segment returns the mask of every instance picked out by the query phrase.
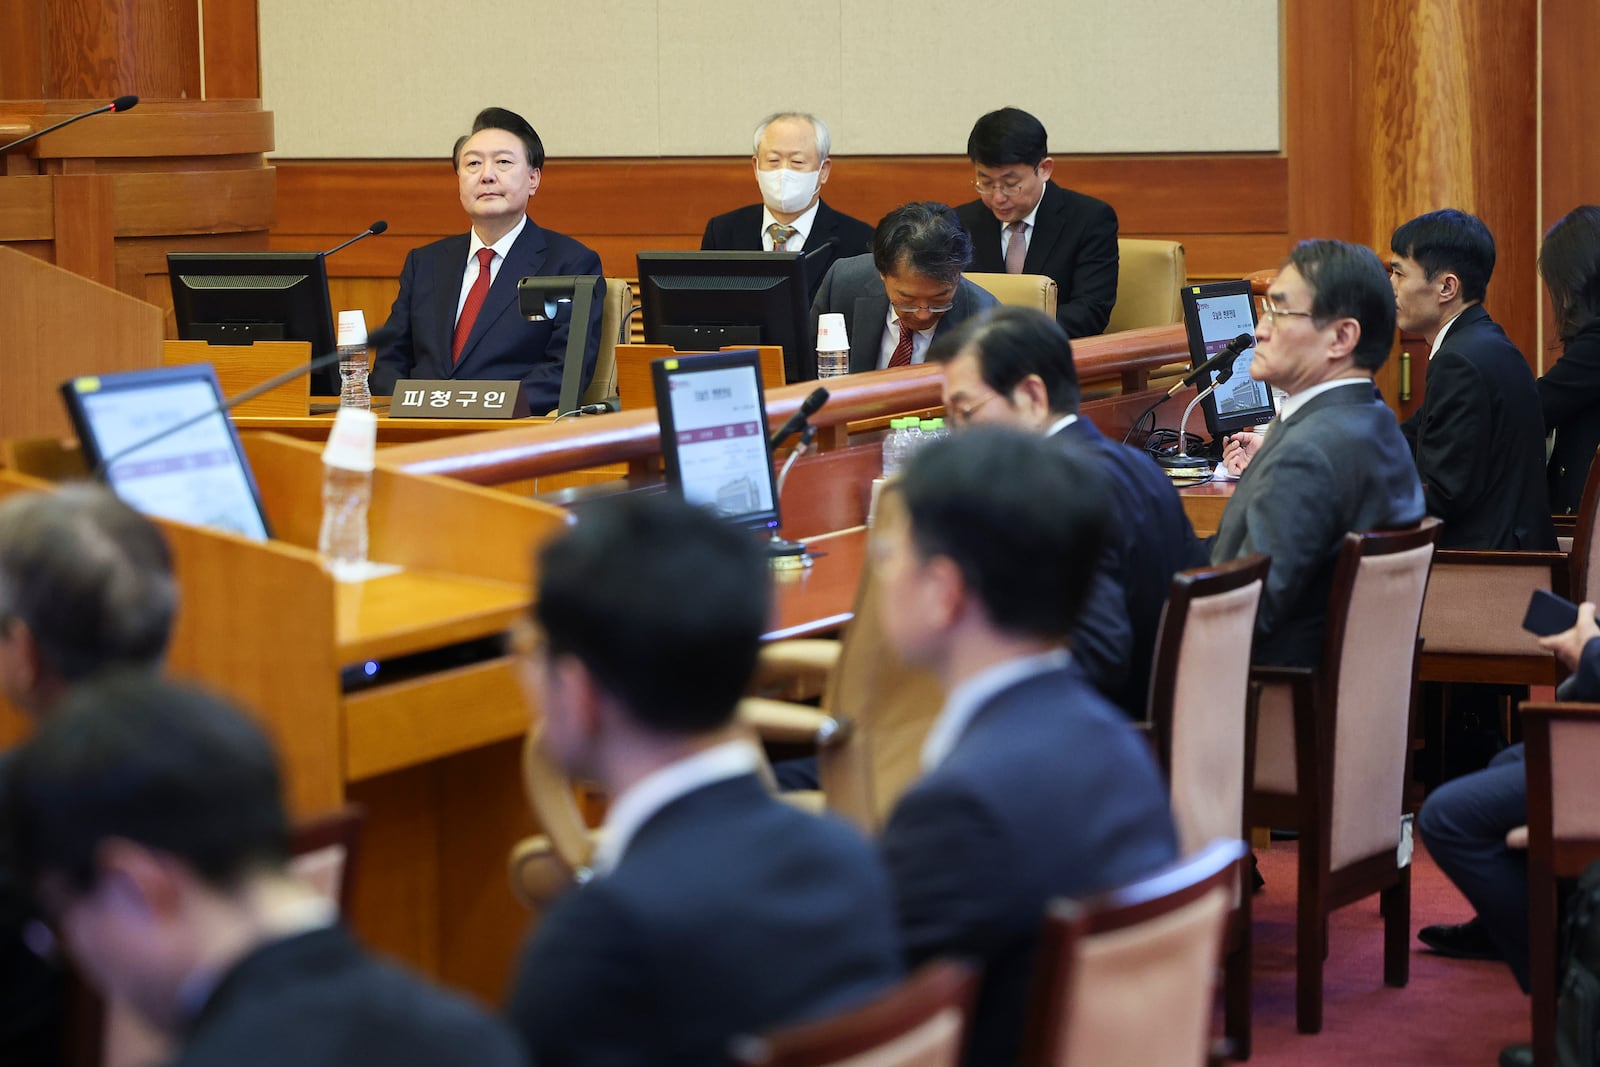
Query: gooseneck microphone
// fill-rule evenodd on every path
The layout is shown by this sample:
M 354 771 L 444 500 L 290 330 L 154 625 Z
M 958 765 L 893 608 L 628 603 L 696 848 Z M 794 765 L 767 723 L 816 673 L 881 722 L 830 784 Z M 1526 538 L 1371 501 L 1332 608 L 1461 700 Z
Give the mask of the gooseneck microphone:
M 796 432 L 806 425 L 810 417 L 826 403 L 829 398 L 827 388 L 819 387 L 806 397 L 797 411 L 770 438 L 768 447 L 775 449 Z
M 1236 356 L 1255 341 L 1250 333 L 1241 333 L 1216 355 L 1201 365 L 1194 373 L 1199 376 L 1212 366 L 1220 367 L 1215 379 L 1197 394 L 1186 407 L 1179 425 L 1178 438 L 1178 451 L 1176 455 L 1156 457 L 1158 464 L 1173 478 L 1207 477 L 1210 473 L 1210 464 L 1207 460 L 1187 455 L 1186 421 L 1198 405 L 1233 376 Z
M 1232 374 L 1231 367 L 1238 356 L 1256 342 L 1252 333 L 1242 331 L 1222 349 L 1189 372 L 1167 392 L 1167 397 L 1171 398 L 1184 388 L 1204 378 L 1210 373 L 1225 365 L 1229 366 L 1228 377 Z M 1219 379 L 1218 385 L 1225 379 Z
M 31 133 L 0 147 L 0 153 L 37 139 L 86 118 L 109 112 L 126 112 L 136 106 L 140 98 L 135 95 L 124 95 L 117 98 L 110 103 L 64 120 L 44 129 Z
M 102 480 L 106 472 L 116 463 L 135 453 L 218 414 L 225 414 L 235 407 L 264 393 L 337 362 L 342 354 L 336 349 L 280 374 L 216 405 L 164 428 L 102 459 L 91 471 L 91 478 Z M 387 344 L 392 332 L 386 327 L 381 327 L 368 336 L 369 347 Z
M 388 223 L 384 220 L 376 220 L 365 231 L 327 251 L 321 254 L 326 258 L 367 237 L 384 233 L 388 227 Z

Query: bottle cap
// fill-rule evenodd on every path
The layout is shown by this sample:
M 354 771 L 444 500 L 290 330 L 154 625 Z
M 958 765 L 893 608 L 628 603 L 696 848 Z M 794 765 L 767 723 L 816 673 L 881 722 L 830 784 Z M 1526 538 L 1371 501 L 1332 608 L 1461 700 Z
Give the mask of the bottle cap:
M 337 412 L 333 428 L 322 456 L 324 465 L 359 472 L 371 472 L 374 467 L 377 416 L 370 410 L 341 406 Z
M 359 345 L 366 346 L 368 335 L 363 310 L 340 310 L 337 321 L 337 346 L 342 347 Z
M 920 422 L 920 429 L 924 432 L 931 432 L 935 427 L 934 419 L 922 419 Z
M 844 313 L 824 313 L 819 316 L 817 343 L 817 351 L 822 352 L 849 351 L 849 346 Z

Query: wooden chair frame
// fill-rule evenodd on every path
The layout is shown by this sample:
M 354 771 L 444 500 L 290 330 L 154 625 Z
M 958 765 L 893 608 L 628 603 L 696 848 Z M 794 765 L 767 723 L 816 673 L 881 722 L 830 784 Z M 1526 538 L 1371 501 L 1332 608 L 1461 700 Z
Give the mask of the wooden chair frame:
M 1553 729 L 1557 724 L 1579 723 L 1600 731 L 1600 704 L 1528 702 L 1520 705 L 1524 731 L 1528 806 L 1529 962 L 1532 1038 L 1535 1067 L 1550 1067 L 1555 1063 L 1557 999 L 1559 990 L 1559 911 L 1558 880 L 1580 876 L 1589 864 L 1600 858 L 1600 837 L 1555 836 Z M 1595 786 L 1596 799 L 1600 799 L 1600 783 Z
M 1270 565 L 1268 556 L 1255 554 L 1216 567 L 1198 568 L 1178 573 L 1173 579 L 1162 618 L 1152 663 L 1149 714 L 1158 761 L 1170 784 L 1176 755 L 1173 750 L 1173 717 L 1177 699 L 1177 675 L 1191 606 L 1195 601 L 1234 592 L 1258 581 L 1264 585 Z M 1232 1055 L 1244 1061 L 1251 1055 L 1252 937 L 1252 889 L 1245 867 L 1241 865 L 1236 907 L 1231 911 L 1224 943 L 1224 1024 Z M 1241 761 L 1243 793 L 1236 832 L 1241 840 L 1249 839 L 1248 799 L 1254 772 L 1258 686 L 1249 685 L 1241 712 L 1245 715 Z M 1253 654 L 1253 639 L 1240 653 L 1248 664 Z
M 1332 871 L 1331 842 L 1340 667 L 1352 599 L 1362 558 L 1409 551 L 1434 543 L 1440 523 L 1431 517 L 1412 530 L 1346 534 L 1341 548 L 1328 605 L 1321 662 L 1317 668 L 1255 667 L 1252 673 L 1258 684 L 1287 684 L 1292 700 L 1296 791 L 1293 795 L 1253 788 L 1249 804 L 1252 824 L 1299 829 L 1296 986 L 1297 1026 L 1302 1033 L 1317 1033 L 1322 1028 L 1323 968 L 1328 949 L 1327 918 L 1332 911 L 1378 892 L 1384 923 L 1384 983 L 1403 988 L 1409 976 L 1410 864 L 1401 865 L 1390 848 Z M 1405 682 L 1410 688 L 1407 738 L 1415 735 L 1419 665 L 1423 640 L 1416 638 Z M 1412 753 L 1406 746 L 1400 796 L 1395 797 L 1397 818 L 1409 812 L 1403 784 L 1410 780 Z
M 965 1042 L 977 988 L 976 972 L 969 964 L 950 960 L 934 960 L 923 966 L 898 987 L 860 1007 L 840 1015 L 780 1029 L 764 1036 L 735 1038 L 732 1044 L 731 1060 L 738 1067 L 827 1067 L 869 1054 L 914 1031 L 948 1011 L 958 1011 L 960 1018 L 951 1063 L 957 1062 Z

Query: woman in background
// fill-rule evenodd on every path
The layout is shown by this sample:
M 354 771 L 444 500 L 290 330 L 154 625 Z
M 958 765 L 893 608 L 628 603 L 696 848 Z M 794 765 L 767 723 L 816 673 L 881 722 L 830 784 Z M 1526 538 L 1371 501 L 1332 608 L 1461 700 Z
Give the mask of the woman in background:
M 1558 336 L 1563 344 L 1563 354 L 1537 382 L 1546 432 L 1556 435 L 1547 470 L 1551 508 L 1558 514 L 1578 511 L 1589 469 L 1600 442 L 1600 206 L 1583 205 L 1568 213 L 1547 232 L 1538 258 L 1539 271 L 1552 299 Z

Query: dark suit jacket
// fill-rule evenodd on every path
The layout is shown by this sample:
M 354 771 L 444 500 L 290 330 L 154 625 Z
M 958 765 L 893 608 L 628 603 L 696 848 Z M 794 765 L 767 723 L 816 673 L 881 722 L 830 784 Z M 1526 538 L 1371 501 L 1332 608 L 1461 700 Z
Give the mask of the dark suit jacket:
M 1545 432 L 1557 434 L 1548 467 L 1548 491 L 1551 504 L 1557 513 L 1574 513 L 1579 507 L 1590 466 L 1600 445 L 1600 317 L 1585 324 L 1564 346 L 1563 354 L 1537 382 Z
M 1023 273 L 1049 275 L 1059 288 L 1057 318 L 1071 338 L 1103 334 L 1116 299 L 1119 263 L 1117 214 L 1108 203 L 1047 181 L 1035 220 L 1036 227 L 1028 247 Z M 957 215 L 973 239 L 974 257 L 970 271 L 1004 273 L 1006 268 L 1001 246 L 1001 224 L 981 199 L 958 206 Z
M 813 300 L 829 268 L 838 260 L 870 252 L 874 230 L 871 225 L 832 209 L 825 201 L 819 200 L 816 216 L 803 248 L 808 282 L 807 303 Z M 764 206 L 758 203 L 715 216 L 708 221 L 700 246 L 702 250 L 760 251 L 763 247 L 761 234 Z
M 1392 414 L 1369 382 L 1359 381 L 1314 396 L 1285 423 L 1274 424 L 1240 480 L 1223 513 L 1211 550 L 1212 562 L 1224 562 L 1259 550 L 1272 558 L 1258 613 L 1254 659 L 1259 664 L 1312 666 L 1319 662 L 1324 620 L 1340 543 L 1345 533 L 1415 525 L 1426 513 L 1416 467 Z
M 869 844 L 843 823 L 800 813 L 769 795 L 752 774 L 705 786 L 668 804 L 641 827 L 614 870 L 566 894 L 551 910 L 524 951 L 508 1011 L 539 1065 L 678 1065 L 698 1067 L 726 1062 L 729 1038 L 853 1007 L 896 981 L 901 970 L 886 877 Z
M 1105 438 L 1091 422 L 1081 417 L 1054 437 L 1067 449 L 1085 452 L 1090 463 L 1106 477 L 1111 517 L 1109 538 L 1072 640 L 1074 661 L 1097 688 L 1133 718 L 1145 718 L 1152 653 L 1172 574 L 1180 570 L 1204 565 L 1208 560 L 1169 478 L 1145 452 Z
M 60 1063 L 63 1050 L 63 1007 L 65 984 L 62 968 L 35 955 L 23 939 L 25 925 L 34 915 L 31 896 L 21 882 L 6 839 L 0 835 L 0 1063 L 12 1067 L 53 1067 Z M 4 800 L 13 752 L 0 752 L 0 804 Z
M 1147 745 L 1123 715 L 1069 667 L 1035 676 L 999 693 L 979 711 L 946 759 L 906 792 L 893 811 L 881 841 L 896 895 L 908 964 L 914 966 L 939 955 L 973 956 L 982 962 L 984 970 L 966 1062 L 977 1067 L 1001 1067 L 1017 1063 L 1040 932 L 1049 899 L 1097 893 L 1146 875 L 1175 858 L 1177 847 L 1165 786 Z
M 870 253 L 838 261 L 825 277 L 811 307 L 811 332 L 812 357 L 799 380 L 816 379 L 815 343 L 817 322 L 823 313 L 841 313 L 845 315 L 850 343 L 850 373 L 876 370 L 890 304 L 886 289 Z M 935 327 L 935 338 L 954 328 L 966 319 L 987 308 L 997 306 L 997 301 L 991 294 L 963 278 L 959 283 L 951 311 L 942 316 Z
M 1449 328 L 1439 349 L 1428 364 L 1423 406 L 1400 426 L 1418 466 L 1428 513 L 1444 521 L 1437 543 L 1440 548 L 1499 550 L 1547 550 L 1556 548 L 1544 471 L 1544 436 L 1537 387 L 1523 356 L 1480 304 L 1465 309 Z
M 570 237 L 538 227 L 531 218 L 501 265 L 457 364 L 452 363 L 452 338 L 470 244 L 470 233 L 453 236 L 410 251 L 400 275 L 400 289 L 384 329 L 393 338 L 377 351 L 370 382 L 373 395 L 390 395 L 398 379 L 521 380 L 531 413 L 541 416 L 558 405 L 569 328 L 567 322 L 529 322 L 520 315 L 517 291 L 518 281 L 527 276 L 600 275 L 601 265 L 597 254 Z M 580 391 L 592 378 L 599 348 L 599 324 L 604 301 L 596 300 L 591 311 Z
M 345 1067 L 352 1064 L 386 1064 L 428 1067 L 515 1067 L 526 1060 L 507 1027 L 461 999 L 365 954 L 342 928 L 332 927 L 284 939 L 251 952 L 223 978 L 192 1023 L 174 1067 L 263 1067 L 293 1064 L 297 1067 Z

